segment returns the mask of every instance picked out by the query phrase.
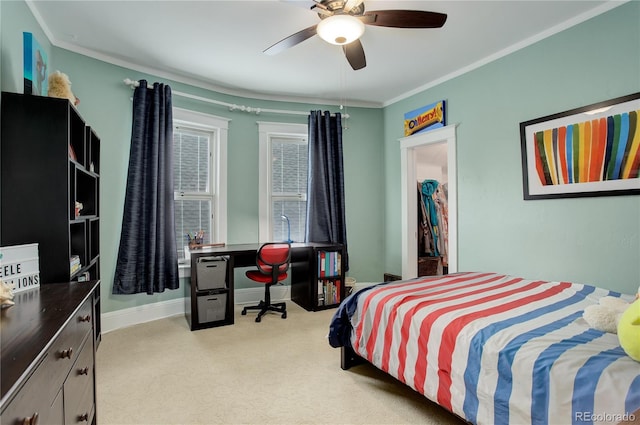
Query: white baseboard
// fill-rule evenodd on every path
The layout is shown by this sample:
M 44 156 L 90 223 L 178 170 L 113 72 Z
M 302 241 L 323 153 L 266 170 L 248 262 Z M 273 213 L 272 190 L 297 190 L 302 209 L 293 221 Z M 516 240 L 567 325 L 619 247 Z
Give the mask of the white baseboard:
M 381 282 L 357 282 L 355 283 L 353 291 L 355 292 L 359 291 L 359 290 L 369 286 L 375 285 Z
M 235 304 L 257 304 L 260 300 L 264 299 L 264 288 L 257 288 L 252 288 L 236 289 L 234 293 L 234 300 Z M 290 286 L 288 285 L 275 285 L 270 288 L 271 297 L 274 302 L 281 301 L 286 301 L 291 299 Z
M 126 327 L 159 319 L 185 313 L 185 297 L 176 299 L 138 306 L 101 314 L 101 331 L 103 334 L 115 330 Z
M 172 300 L 166 301 L 134 307 L 105 313 L 101 315 L 101 332 L 104 334 L 122 328 L 168 317 L 172 316 L 185 314 L 185 306 L 187 303 L 185 297 Z M 245 288 L 235 290 L 234 295 L 235 304 L 257 304 L 264 296 L 264 288 Z M 290 286 L 276 285 L 271 288 L 272 301 L 285 301 L 290 300 Z

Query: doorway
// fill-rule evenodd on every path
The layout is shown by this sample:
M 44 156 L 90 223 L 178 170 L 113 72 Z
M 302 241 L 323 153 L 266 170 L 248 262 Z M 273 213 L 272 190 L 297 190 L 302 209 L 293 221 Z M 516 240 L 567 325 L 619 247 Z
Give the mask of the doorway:
M 437 129 L 421 133 L 400 139 L 401 157 L 401 218 L 402 248 L 402 279 L 418 277 L 418 234 L 417 223 L 418 219 L 416 182 L 419 178 L 419 159 L 421 150 L 425 147 L 444 144 L 446 148 L 446 163 L 448 186 L 448 223 L 449 227 L 448 244 L 448 273 L 456 272 L 458 263 L 457 252 L 457 169 L 455 125 L 451 125 Z

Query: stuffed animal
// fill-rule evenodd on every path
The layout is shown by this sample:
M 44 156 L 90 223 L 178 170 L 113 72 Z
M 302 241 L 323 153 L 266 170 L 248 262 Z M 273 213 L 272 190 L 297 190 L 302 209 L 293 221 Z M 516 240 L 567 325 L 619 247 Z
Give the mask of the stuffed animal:
M 10 285 L 4 283 L 0 278 L 0 307 L 4 309 L 10 307 L 14 305 L 13 299 L 14 295 Z
M 622 315 L 619 321 L 617 329 L 619 342 L 628 356 L 637 361 L 640 362 L 640 296 L 635 300 Z
M 618 323 L 622 315 L 627 309 L 629 307 L 629 303 L 619 298 L 610 296 L 606 296 L 599 300 L 599 304 L 587 306 L 583 313 L 583 318 L 586 320 L 590 327 L 609 333 L 617 333 L 617 329 Z
M 599 304 L 586 307 L 583 313 L 583 318 L 588 322 L 589 326 L 599 330 L 611 333 L 617 333 L 620 344 L 627 355 L 640 363 L 640 287 L 636 296 L 636 300 L 630 304 L 619 298 L 608 296 L 600 299 Z
M 48 96 L 52 97 L 61 98 L 65 98 L 72 102 L 76 106 L 80 103 L 80 99 L 73 94 L 71 90 L 71 83 L 67 75 L 59 71 L 56 71 L 50 75 L 48 79 Z

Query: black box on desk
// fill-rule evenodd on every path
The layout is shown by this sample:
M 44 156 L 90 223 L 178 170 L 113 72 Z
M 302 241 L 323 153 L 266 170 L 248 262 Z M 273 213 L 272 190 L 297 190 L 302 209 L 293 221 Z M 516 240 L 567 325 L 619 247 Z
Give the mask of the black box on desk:
M 197 295 L 198 311 L 198 323 L 204 323 L 224 320 L 226 315 L 227 293 L 225 292 L 218 293 L 212 293 L 204 295 Z
M 212 256 L 210 257 L 199 257 L 197 260 L 197 290 L 204 290 L 226 288 L 227 286 L 226 280 L 227 272 L 227 257 L 219 256 Z

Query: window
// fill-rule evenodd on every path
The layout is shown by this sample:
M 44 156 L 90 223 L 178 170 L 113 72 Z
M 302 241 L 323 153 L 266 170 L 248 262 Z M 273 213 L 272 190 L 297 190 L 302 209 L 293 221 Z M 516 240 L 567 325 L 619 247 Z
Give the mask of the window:
M 174 188 L 176 237 L 177 251 L 180 262 L 185 262 L 185 248 L 188 244 L 188 236 L 200 231 L 204 232 L 204 243 L 226 242 L 226 152 L 228 120 L 205 114 L 174 108 L 173 118 Z
M 307 124 L 298 124 L 259 123 L 260 185 L 260 242 L 288 240 L 289 234 L 288 224 L 290 224 L 290 239 L 297 242 L 304 242 L 306 217 L 308 150 L 307 137 Z

